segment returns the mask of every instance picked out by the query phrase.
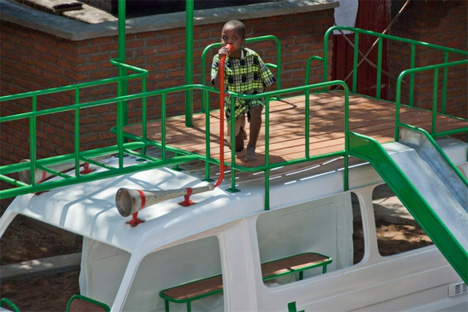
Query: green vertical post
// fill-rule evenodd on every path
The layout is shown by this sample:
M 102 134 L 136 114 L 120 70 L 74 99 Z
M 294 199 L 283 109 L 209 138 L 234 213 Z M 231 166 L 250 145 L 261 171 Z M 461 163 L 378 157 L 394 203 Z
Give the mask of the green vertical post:
M 80 109 L 78 105 L 74 112 L 74 143 L 75 165 L 75 174 L 78 178 L 80 175 Z M 80 102 L 79 91 L 79 87 L 75 88 L 75 103 L 77 106 Z
M 358 66 L 359 46 L 359 33 L 355 32 L 354 51 L 353 65 L 352 92 L 355 93 L 356 93 L 357 87 L 357 82 Z
M 350 117 L 349 106 L 349 89 L 346 83 L 343 82 L 343 86 L 345 97 L 344 101 L 345 100 L 344 104 L 345 108 L 345 144 L 344 167 L 344 191 L 348 191 L 349 189 L 349 138 L 350 128 L 349 121 Z
M 414 74 L 415 73 L 411 72 L 410 77 L 409 96 L 409 105 L 412 107 L 414 107 Z M 412 43 L 411 46 L 411 50 L 410 69 L 416 68 L 415 67 L 416 51 L 416 47 L 414 43 Z
M 126 0 L 118 0 L 118 57 L 121 63 L 126 63 L 126 4 Z M 127 95 L 127 81 L 123 82 L 119 91 L 119 96 Z M 126 105 L 123 105 L 123 109 L 124 123 L 125 125 L 127 122 L 127 109 Z M 122 77 L 127 75 L 126 69 L 122 67 L 119 67 L 119 76 Z
M 307 89 L 305 93 L 305 158 L 309 159 L 310 155 L 310 89 Z
M 193 84 L 193 32 L 194 4 L 194 0 L 186 0 L 186 85 Z M 186 90 L 186 99 L 185 118 L 186 116 L 185 124 L 190 127 L 193 126 L 193 122 L 192 118 L 193 112 L 193 90 Z
M 125 44 L 125 37 L 126 31 L 125 27 L 126 23 L 126 0 L 118 0 L 118 57 L 121 62 L 124 63 L 126 59 L 125 54 L 126 45 Z
M 126 32 L 125 28 L 126 24 L 126 0 L 118 0 L 118 57 L 120 62 L 126 63 Z M 126 102 L 120 100 L 117 105 L 117 143 L 119 151 L 119 168 L 123 168 L 123 146 L 124 142 L 123 135 L 123 127 L 127 122 L 127 109 Z M 125 96 L 127 93 L 127 80 L 120 80 L 118 84 L 118 96 Z M 124 66 L 119 66 L 119 77 L 124 77 L 127 75 L 127 71 L 122 67 Z
M 436 134 L 436 127 L 437 113 L 437 109 L 438 83 L 438 74 L 439 72 L 437 67 L 436 69 L 434 69 L 433 89 L 433 96 L 432 115 L 432 125 L 431 134 L 434 135 Z
M 380 36 L 378 39 L 378 50 L 377 73 L 377 79 L 376 83 L 377 87 L 376 90 L 376 98 L 379 99 L 380 99 L 381 95 L 381 83 L 382 63 L 382 39 Z
M 264 170 L 265 178 L 265 185 L 264 190 L 265 188 L 264 210 L 266 211 L 270 209 L 270 188 L 269 184 L 270 170 L 270 160 L 269 156 L 270 146 L 270 140 L 269 136 L 270 130 L 270 122 L 269 118 L 270 112 L 270 98 L 268 95 L 265 100 L 265 165 L 266 169 Z M 234 112 L 234 110 L 231 111 Z
M 36 116 L 37 108 L 37 96 L 33 96 L 32 99 L 32 107 L 31 111 L 34 113 L 30 118 L 30 167 L 30 182 L 32 186 L 36 185 L 36 168 L 37 152 L 36 148 L 37 128 L 37 114 Z
M 444 114 L 446 113 L 446 108 L 447 94 L 448 74 L 448 67 L 445 67 L 444 70 L 443 74 L 442 95 L 442 102 L 441 113 Z M 445 51 L 444 56 L 444 62 L 447 63 L 449 62 L 449 56 L 448 51 Z

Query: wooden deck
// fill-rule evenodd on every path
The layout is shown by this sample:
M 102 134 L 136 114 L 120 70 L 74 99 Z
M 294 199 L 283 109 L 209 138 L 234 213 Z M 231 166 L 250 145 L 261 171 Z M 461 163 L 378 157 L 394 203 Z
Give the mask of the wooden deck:
M 270 163 L 294 160 L 305 156 L 305 95 L 270 102 Z M 314 156 L 337 151 L 344 150 L 344 97 L 342 92 L 310 94 L 310 156 Z M 373 137 L 381 143 L 394 141 L 395 106 L 391 103 L 354 95 L 350 95 L 350 130 L 355 132 Z M 205 155 L 205 114 L 195 114 L 193 120 L 194 127 L 185 126 L 184 116 L 167 119 L 167 130 L 166 145 L 190 152 Z M 431 131 L 432 119 L 432 113 L 406 107 L 401 109 L 401 121 Z M 235 161 L 237 165 L 248 167 L 262 166 L 264 162 L 265 150 L 265 120 L 263 116 L 263 125 L 257 145 L 257 152 L 258 160 L 253 162 L 244 162 L 245 151 L 237 153 Z M 213 111 L 210 115 L 210 153 L 212 158 L 219 159 L 219 111 Z M 437 131 L 445 131 L 464 127 L 468 127 L 468 123 L 452 118 L 437 116 Z M 161 142 L 161 121 L 148 122 L 148 139 Z M 124 132 L 134 135 L 141 136 L 142 125 L 138 124 L 125 127 Z M 226 145 L 225 150 L 225 161 L 230 162 L 230 150 Z M 250 126 L 246 122 L 247 134 Z

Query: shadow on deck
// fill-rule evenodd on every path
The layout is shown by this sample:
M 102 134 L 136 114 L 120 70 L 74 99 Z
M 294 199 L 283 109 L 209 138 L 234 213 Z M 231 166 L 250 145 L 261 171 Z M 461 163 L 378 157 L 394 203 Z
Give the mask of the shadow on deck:
M 306 157 L 305 95 L 270 101 L 269 128 L 269 164 L 286 162 Z M 345 150 L 345 96 L 341 91 L 320 93 L 310 95 L 309 140 L 309 157 L 321 155 Z M 182 153 L 192 153 L 219 160 L 220 153 L 219 134 L 219 111 L 211 111 L 210 116 L 209 153 L 207 153 L 205 115 L 202 113 L 193 115 L 193 127 L 186 126 L 184 116 L 168 118 L 166 122 L 166 146 L 178 150 Z M 394 142 L 395 124 L 395 104 L 389 102 L 357 95 L 350 95 L 349 100 L 350 113 L 349 130 L 355 132 L 372 137 L 380 143 Z M 405 106 L 401 108 L 400 121 L 422 128 L 431 133 L 433 120 L 432 113 L 428 111 Z M 265 165 L 265 137 L 266 121 L 263 113 L 263 125 L 257 145 L 257 151 L 258 160 L 253 162 L 244 162 L 245 150 L 235 154 L 234 162 L 241 171 L 243 167 L 251 169 Z M 468 127 L 468 122 L 441 115 L 437 115 L 436 123 L 438 133 Z M 161 120 L 147 123 L 147 139 L 156 142 L 162 142 Z M 142 137 L 142 124 L 135 124 L 124 127 L 124 134 L 130 137 Z M 231 164 L 231 150 L 226 146 L 224 158 L 227 164 Z M 249 133 L 248 123 L 246 123 L 247 133 Z

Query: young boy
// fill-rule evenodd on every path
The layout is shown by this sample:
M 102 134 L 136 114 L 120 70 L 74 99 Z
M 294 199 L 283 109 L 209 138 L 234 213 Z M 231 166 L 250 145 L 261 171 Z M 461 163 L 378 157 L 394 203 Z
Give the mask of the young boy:
M 249 94 L 254 94 L 263 93 L 267 87 L 273 85 L 276 81 L 274 76 L 256 52 L 250 49 L 242 47 L 245 42 L 245 26 L 242 22 L 235 20 L 230 20 L 223 27 L 221 35 L 222 46 L 213 59 L 211 74 L 212 83 L 216 86 L 219 87 L 218 73 L 221 56 L 226 55 L 225 72 L 225 89 L 236 93 Z M 247 113 L 250 124 L 250 132 L 245 161 L 255 161 L 257 158 L 255 152 L 257 140 L 259 135 L 262 122 L 261 112 L 263 108 L 264 102 L 263 98 L 252 99 L 246 100 L 237 98 L 235 105 L 235 116 L 236 120 L 235 131 L 235 148 L 236 152 L 242 151 L 244 147 L 244 139 L 246 139 L 245 124 L 245 113 Z M 230 97 L 225 98 L 226 118 L 230 123 Z M 230 131 L 231 126 L 228 123 L 228 138 L 230 138 Z M 230 53 L 226 45 L 229 44 L 232 46 Z

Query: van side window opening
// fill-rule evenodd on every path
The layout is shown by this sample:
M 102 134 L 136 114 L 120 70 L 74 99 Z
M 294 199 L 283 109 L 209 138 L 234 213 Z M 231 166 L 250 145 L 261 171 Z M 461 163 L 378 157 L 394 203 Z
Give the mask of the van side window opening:
M 210 236 L 157 251 L 148 255 L 142 260 L 135 277 L 123 310 L 130 311 L 136 306 L 141 307 L 142 302 L 150 302 L 150 306 L 144 307 L 144 311 L 166 311 L 165 305 L 168 305 L 168 311 L 186 311 L 188 301 L 193 311 L 224 311 L 224 299 L 222 291 L 206 296 L 199 296 L 199 282 L 211 277 L 218 277 L 218 282 L 222 287 L 222 276 L 219 241 L 216 236 Z M 174 292 L 166 292 L 169 296 L 173 296 L 176 301 L 184 301 L 180 303 L 166 300 L 160 295 L 161 291 L 177 288 Z M 192 284 L 187 287 L 181 287 L 188 284 Z M 193 301 L 191 296 L 196 296 Z
M 431 240 L 425 232 L 419 225 L 398 198 L 393 192 L 388 185 L 384 184 L 375 188 L 373 194 L 373 203 L 375 214 L 376 229 L 378 248 L 380 255 L 385 256 L 393 255 L 427 246 L 433 244 Z
M 259 216 L 257 223 L 257 231 L 259 248 L 263 274 L 266 274 L 265 263 L 275 260 L 312 253 L 330 258 L 331 262 L 326 266 L 326 271 L 321 265 L 307 269 L 302 272 L 295 272 L 264 280 L 265 285 L 272 287 L 315 276 L 320 276 L 328 272 L 347 267 L 353 265 L 354 259 L 353 227 L 353 211 L 350 192 L 296 206 L 269 212 Z

